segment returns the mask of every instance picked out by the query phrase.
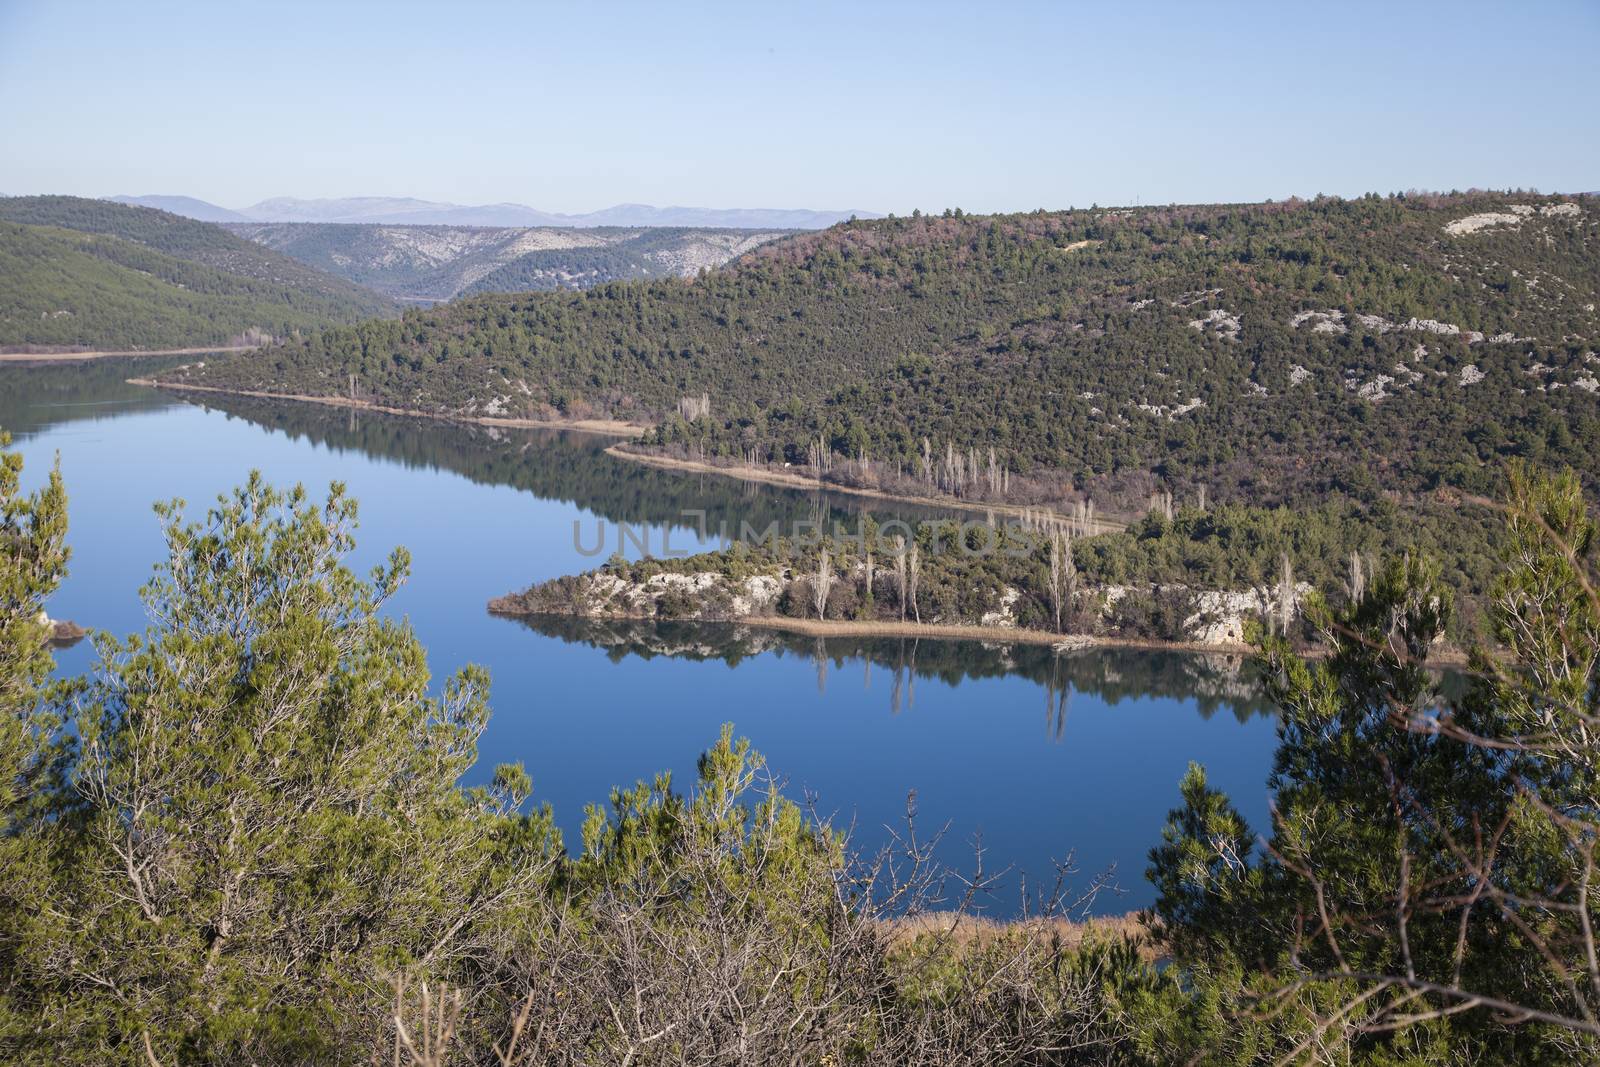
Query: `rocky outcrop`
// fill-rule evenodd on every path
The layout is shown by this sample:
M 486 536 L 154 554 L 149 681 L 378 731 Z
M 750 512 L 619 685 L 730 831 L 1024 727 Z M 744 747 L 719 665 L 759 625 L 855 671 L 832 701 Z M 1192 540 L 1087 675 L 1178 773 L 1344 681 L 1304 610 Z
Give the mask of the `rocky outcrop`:
M 405 302 L 429 303 L 483 290 L 519 291 L 587 286 L 627 278 L 692 277 L 702 269 L 713 269 L 786 233 L 782 230 L 670 229 L 584 229 L 502 226 L 402 225 L 296 222 L 260 222 L 230 225 L 235 233 L 300 261 Z
M 67 647 L 75 644 L 87 635 L 89 630 L 71 621 L 53 619 L 46 613 L 41 611 L 36 619 L 45 632 L 45 640 L 58 647 Z
M 1452 236 L 1463 236 L 1498 227 L 1519 227 L 1524 221 L 1537 215 L 1548 218 L 1576 218 L 1582 215 L 1582 209 L 1574 202 L 1563 202 L 1559 204 L 1535 206 L 1519 204 L 1509 205 L 1508 210 L 1503 212 L 1486 212 L 1470 215 L 1445 224 L 1444 232 Z
M 1281 609 L 1279 589 L 1263 586 L 1241 591 L 1204 591 L 1196 593 L 1194 601 L 1195 613 L 1184 624 L 1196 643 L 1224 646 L 1244 644 L 1248 625 L 1267 617 Z M 1312 587 L 1307 583 L 1299 583 L 1294 586 L 1293 604 L 1296 611 Z
M 511 616 L 570 615 L 592 619 L 649 619 L 730 622 L 778 615 L 785 597 L 809 607 L 812 593 L 808 574 L 788 569 L 738 577 L 714 571 L 658 572 L 637 579 L 609 569 L 543 583 L 520 593 L 490 601 L 490 612 Z M 1264 586 L 1242 590 L 1188 590 L 1175 586 L 1134 588 L 1115 585 L 1079 590 L 1078 598 L 1097 620 L 1091 629 L 1118 637 L 1115 608 L 1132 594 L 1182 596 L 1189 613 L 1182 623 L 1181 641 L 1223 648 L 1243 645 L 1250 625 L 1283 610 L 1278 586 Z M 1001 587 L 973 617 L 953 617 L 924 611 L 922 621 L 932 625 L 970 627 L 996 631 L 997 636 L 1020 629 L 1017 608 L 1025 593 L 1010 585 Z M 1296 612 L 1311 588 L 1306 582 L 1295 585 L 1291 604 Z M 1062 637 L 1065 649 L 1082 635 Z M 858 566 L 850 578 L 862 578 Z
M 1237 315 L 1224 309 L 1211 309 L 1205 317 L 1189 321 L 1190 328 L 1204 332 L 1208 327 L 1218 335 L 1228 340 L 1238 340 L 1241 332 L 1241 321 Z

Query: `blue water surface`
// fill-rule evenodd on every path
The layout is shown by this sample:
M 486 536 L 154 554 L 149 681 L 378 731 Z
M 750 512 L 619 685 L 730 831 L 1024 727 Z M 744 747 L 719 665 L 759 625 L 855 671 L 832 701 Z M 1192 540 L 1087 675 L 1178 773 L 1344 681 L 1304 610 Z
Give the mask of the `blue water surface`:
M 25 484 L 36 485 L 58 455 L 70 494 L 72 572 L 50 607 L 53 615 L 121 634 L 147 624 L 136 593 L 162 552 L 153 501 L 184 497 L 193 516 L 255 468 L 279 486 L 300 482 L 319 493 L 337 479 L 361 502 L 357 567 L 363 571 L 401 544 L 413 555 L 413 577 L 393 603 L 427 646 L 436 680 L 472 661 L 490 669 L 493 712 L 471 780 L 485 779 L 497 763 L 521 761 L 533 778 L 536 802 L 550 801 L 569 843 L 575 843 L 585 804 L 605 801 L 611 788 L 670 769 L 680 785 L 691 781 L 696 759 L 727 721 L 764 753 L 791 793 L 854 830 L 859 848 L 878 848 L 903 818 L 912 791 L 923 833 L 949 825 L 941 856 L 968 870 L 981 843 L 985 870 L 1011 872 L 980 905 L 997 915 L 1015 914 L 1022 878 L 1053 881 L 1057 861 L 1072 856 L 1080 885 L 1110 869 L 1123 892 L 1101 896 L 1094 909 L 1108 914 L 1147 905 L 1154 894 L 1142 875 L 1189 761 L 1200 761 L 1258 829 L 1263 823 L 1275 724 L 1237 661 L 1158 653 L 1099 651 L 1056 656 L 1049 650 L 934 641 L 827 641 L 713 625 L 592 626 L 565 619 L 530 625 L 488 615 L 486 601 L 539 580 L 597 565 L 574 541 L 575 521 L 587 548 L 603 521 L 613 549 L 618 521 L 643 528 L 654 551 L 670 529 L 674 547 L 694 544 L 699 509 L 711 524 L 827 516 L 849 520 L 856 503 L 642 468 L 605 455 L 603 438 L 547 432 L 500 432 L 290 405 L 225 400 L 202 406 L 123 384 L 120 375 L 68 367 L 27 373 L 0 367 L 0 408 L 27 463 Z M 94 652 L 87 641 L 59 654 L 62 671 L 87 670 Z

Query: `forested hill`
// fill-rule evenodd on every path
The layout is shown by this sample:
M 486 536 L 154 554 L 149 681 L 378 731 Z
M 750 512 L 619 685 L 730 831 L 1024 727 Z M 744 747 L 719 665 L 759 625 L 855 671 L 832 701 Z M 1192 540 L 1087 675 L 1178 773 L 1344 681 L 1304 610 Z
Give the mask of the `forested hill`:
M 820 464 L 836 479 L 915 478 L 964 495 L 1058 498 L 1074 490 L 1130 499 L 1154 488 L 1264 504 L 1338 491 L 1369 499 L 1381 492 L 1492 491 L 1507 458 L 1575 464 L 1592 483 L 1600 471 L 1600 208 L 1593 199 L 1475 193 L 1234 205 L 903 218 L 855 222 L 774 243 L 698 280 L 621 283 L 578 293 L 477 297 L 391 321 L 331 329 L 263 358 L 213 362 L 191 376 L 204 384 L 296 393 L 343 393 L 353 372 L 364 396 L 400 406 L 456 413 L 606 415 L 662 422 L 651 444 L 732 462 Z
M 132 348 L 175 347 L 221 343 L 252 332 L 279 336 L 396 313 L 392 304 L 381 295 L 312 268 L 211 225 L 161 211 L 80 198 L 51 196 L 0 198 L 0 344 Z

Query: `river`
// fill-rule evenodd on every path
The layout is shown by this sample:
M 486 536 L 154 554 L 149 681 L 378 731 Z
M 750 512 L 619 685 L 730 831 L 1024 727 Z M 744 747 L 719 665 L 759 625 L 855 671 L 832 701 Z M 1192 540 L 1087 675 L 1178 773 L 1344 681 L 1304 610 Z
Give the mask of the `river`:
M 1101 893 L 1095 911 L 1122 912 L 1151 903 L 1143 872 L 1189 761 L 1199 762 L 1260 829 L 1276 726 L 1239 658 L 1121 650 L 1054 654 L 1049 648 L 943 641 L 817 639 L 724 625 L 515 621 L 487 615 L 488 598 L 602 562 L 590 554 L 603 523 L 609 552 L 628 523 L 627 550 L 693 547 L 699 527 L 804 519 L 902 515 L 889 505 L 651 469 L 605 455 L 606 438 L 553 431 L 496 431 L 296 405 L 212 397 L 194 403 L 123 382 L 150 366 L 144 361 L 108 361 L 72 366 L 0 367 L 0 423 L 26 458 L 25 486 L 36 486 L 59 454 L 70 498 L 71 573 L 50 606 L 52 615 L 121 635 L 147 625 L 136 593 L 162 550 L 152 502 L 181 496 L 194 516 L 256 468 L 281 487 L 301 482 L 318 494 L 338 479 L 361 501 L 356 568 L 363 573 L 398 543 L 412 552 L 414 576 L 393 602 L 425 643 L 436 680 L 473 661 L 490 669 L 493 713 L 471 782 L 487 777 L 496 763 L 521 761 L 534 779 L 534 803 L 550 802 L 569 844 L 576 842 L 585 804 L 606 802 L 610 789 L 670 769 L 680 786 L 691 782 L 696 759 L 728 721 L 764 754 L 791 794 L 852 831 L 858 848 L 876 849 L 901 822 L 913 790 L 922 834 L 947 827 L 940 855 L 955 868 L 971 870 L 980 845 L 984 870 L 1010 872 L 976 904 L 998 917 L 1015 913 L 1024 879 L 1049 883 L 1070 856 L 1080 885 L 1108 870 L 1121 891 Z M 85 671 L 95 655 L 88 641 L 58 654 L 62 672 Z

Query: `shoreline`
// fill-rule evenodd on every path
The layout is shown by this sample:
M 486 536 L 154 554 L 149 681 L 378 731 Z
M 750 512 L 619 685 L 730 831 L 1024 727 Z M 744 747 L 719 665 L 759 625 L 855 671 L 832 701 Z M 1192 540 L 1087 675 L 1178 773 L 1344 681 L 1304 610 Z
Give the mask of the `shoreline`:
M 260 346 L 238 346 L 215 345 L 202 347 L 147 350 L 95 350 L 48 352 L 18 352 L 0 351 L 0 362 L 39 363 L 88 361 L 107 358 L 216 354 L 249 351 Z
M 837 493 L 929 508 L 1020 517 L 1041 512 L 1070 519 L 1053 508 L 965 501 L 954 498 L 922 496 L 840 485 L 795 474 L 750 467 L 724 467 L 702 462 L 640 453 L 621 448 L 617 443 L 604 449 L 613 458 L 661 469 L 690 473 L 703 473 L 743 481 L 753 481 L 778 487 Z M 652 427 L 643 424 L 603 419 L 540 420 L 491 416 L 455 415 L 392 407 L 349 398 L 278 393 L 171 382 L 157 379 L 129 378 L 127 383 L 177 392 L 208 393 L 312 404 L 412 418 L 509 428 L 568 429 L 633 439 Z M 1124 531 L 1128 525 L 1123 521 L 1096 518 L 1093 535 Z
M 663 620 L 653 616 L 614 613 L 584 614 L 573 612 L 532 612 L 498 609 L 495 604 L 510 597 L 491 598 L 487 606 L 489 614 L 512 620 L 543 615 L 602 621 L 672 622 L 693 624 L 747 626 L 824 638 L 911 638 L 948 641 L 972 641 L 997 644 L 1021 644 L 1054 648 L 1064 654 L 1100 648 L 1251 657 L 1260 651 L 1256 646 L 1237 642 L 1214 643 L 1074 633 L 1064 634 L 1028 628 L 906 622 L 895 620 L 860 621 L 852 620 L 822 620 L 772 615 L 747 615 L 723 619 L 689 618 Z M 1464 668 L 1469 661 L 1465 652 L 1453 648 L 1429 656 L 1423 666 L 1438 668 Z M 1296 653 L 1306 659 L 1321 659 L 1329 653 L 1323 647 L 1311 647 Z
M 618 614 L 582 614 L 574 612 L 530 612 L 498 609 L 496 603 L 506 598 L 493 598 L 486 607 L 490 614 L 504 618 L 524 618 L 545 615 L 601 621 L 667 621 L 693 624 L 747 626 L 819 637 L 907 637 L 952 641 L 972 641 L 1053 647 L 1064 646 L 1061 651 L 1070 652 L 1096 648 L 1121 648 L 1226 655 L 1247 655 L 1255 653 L 1255 646 L 1239 643 L 1182 642 L 1085 634 L 1064 634 L 1027 628 L 905 622 L 894 620 L 863 621 L 847 620 L 821 620 L 772 615 L 749 615 L 719 619 L 691 618 L 660 620 L 653 616 Z
M 992 513 L 1018 517 L 1042 512 L 1065 519 L 1071 518 L 1045 506 L 1030 507 L 1019 505 L 965 501 L 955 498 L 922 496 L 848 486 L 781 471 L 745 466 L 721 466 L 704 462 L 636 452 L 612 444 L 605 452 L 618 458 L 658 468 L 693 473 L 706 473 L 743 481 L 753 481 L 781 487 L 845 494 L 920 506 L 978 513 Z M 1128 523 L 1096 517 L 1092 535 L 1125 531 Z
M 331 407 L 450 423 L 460 423 L 509 428 L 550 429 L 568 429 L 628 438 L 634 437 L 650 427 L 616 420 L 582 419 L 558 420 L 540 420 L 491 416 L 456 415 L 391 407 L 349 398 L 277 393 L 169 382 L 157 379 L 129 378 L 126 383 L 176 392 L 193 392 L 315 404 Z
M 1096 648 L 1120 648 L 1225 655 L 1247 655 L 1256 652 L 1254 646 L 1232 643 L 1182 642 L 1083 634 L 1064 634 L 1026 628 L 886 621 L 865 622 L 790 618 L 782 616 L 746 616 L 729 622 L 820 637 L 906 637 L 1046 646 L 1066 646 L 1060 651 L 1071 652 Z

